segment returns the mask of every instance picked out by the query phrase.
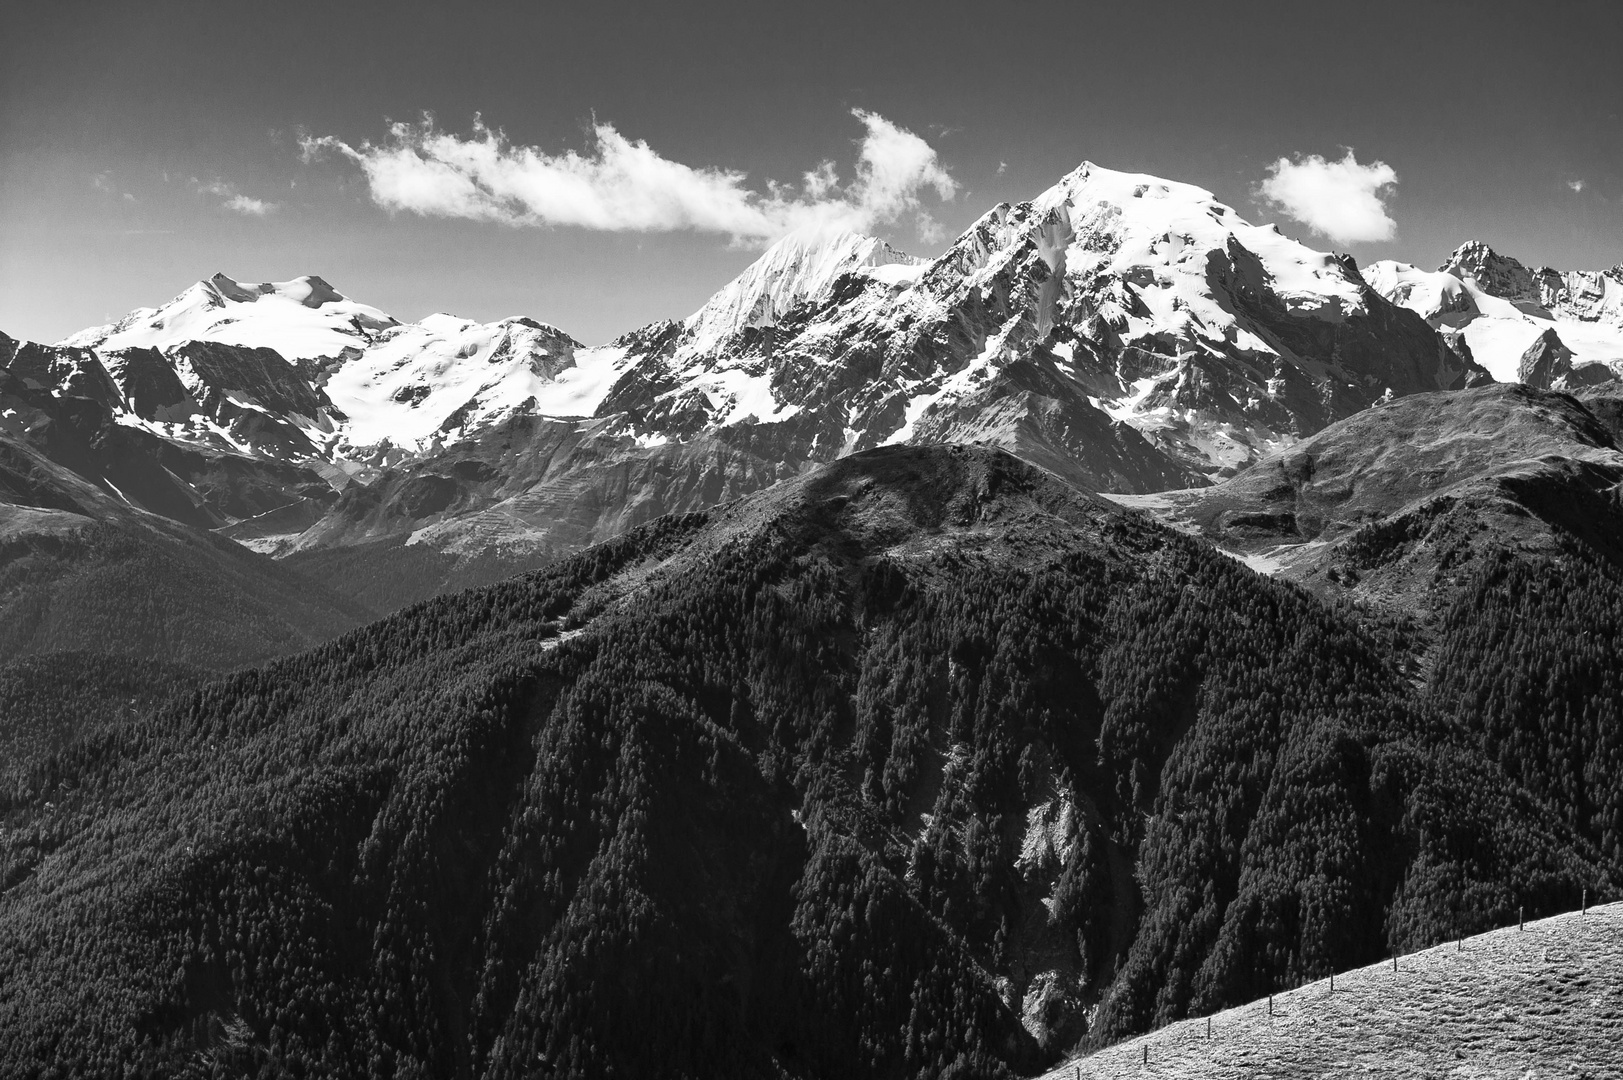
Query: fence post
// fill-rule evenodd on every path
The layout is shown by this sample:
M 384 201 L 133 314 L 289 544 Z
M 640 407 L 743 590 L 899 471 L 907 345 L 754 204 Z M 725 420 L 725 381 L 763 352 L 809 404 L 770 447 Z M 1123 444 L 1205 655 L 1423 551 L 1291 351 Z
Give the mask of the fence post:
M 1212 1036 L 1212 1022 L 1211 1017 L 1209 1014 L 1206 1019 L 1206 1037 L 1209 1042 Z
M 1519 931 L 1525 931 L 1525 907 L 1519 907 Z

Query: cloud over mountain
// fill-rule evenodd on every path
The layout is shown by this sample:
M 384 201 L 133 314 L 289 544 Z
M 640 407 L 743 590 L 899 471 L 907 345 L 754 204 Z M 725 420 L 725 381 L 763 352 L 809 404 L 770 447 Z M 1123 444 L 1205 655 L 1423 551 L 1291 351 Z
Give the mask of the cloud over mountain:
M 1395 170 L 1382 161 L 1360 166 L 1350 148 L 1343 159 L 1335 162 L 1318 155 L 1298 156 L 1294 162 L 1282 157 L 1268 167 L 1269 176 L 1259 187 L 1260 196 L 1287 215 L 1333 241 L 1344 244 L 1390 240 L 1396 233 L 1396 224 L 1386 211 L 1384 200 L 1398 180 Z
M 202 181 L 194 177 L 191 182 L 195 190 L 202 194 L 218 196 L 223 200 L 220 204 L 223 208 L 242 215 L 262 218 L 278 209 L 279 204 L 243 194 L 232 184 L 220 180 Z
M 800 229 L 867 230 L 911 216 L 926 236 L 935 228 L 919 199 L 927 188 L 946 201 L 958 188 L 927 141 L 877 114 L 855 108 L 853 115 L 865 126 L 854 177 L 843 184 L 834 161 L 825 161 L 804 175 L 800 187 L 768 181 L 765 195 L 746 186 L 746 174 L 732 170 L 691 166 L 663 157 L 644 141 L 627 139 L 610 123 L 596 123 L 591 130 L 596 144 L 586 153 L 550 154 L 538 148 L 518 145 L 477 119 L 469 137 L 437 129 L 430 115 L 415 123 L 393 123 L 384 142 L 353 145 L 331 136 L 301 138 L 306 160 L 333 151 L 361 166 L 375 203 L 386 210 L 525 226 L 560 225 L 615 232 L 699 231 L 723 234 L 745 243 L 764 243 Z

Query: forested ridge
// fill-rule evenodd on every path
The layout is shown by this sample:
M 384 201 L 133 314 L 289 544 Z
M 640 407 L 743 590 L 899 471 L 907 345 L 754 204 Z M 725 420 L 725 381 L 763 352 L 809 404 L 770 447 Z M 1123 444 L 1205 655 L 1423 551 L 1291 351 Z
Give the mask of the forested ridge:
M 372 618 L 369 608 L 227 540 L 147 517 L 138 524 L 78 520 L 65 527 L 0 535 L 0 655 L 10 658 L 68 651 L 94 652 L 226 670 L 304 649 Z
M 430 600 L 296 656 L 204 685 L 171 704 L 34 756 L 0 802 L 0 1075 L 987 1077 L 1035 1071 L 1062 1053 L 1414 947 L 1568 907 L 1622 885 L 1617 650 L 1623 579 L 1609 558 L 1574 539 L 1559 565 L 1504 556 L 1478 565 L 1432 638 L 1263 578 L 1207 545 L 1101 503 L 999 452 L 956 447 L 872 450 L 712 512 L 665 518 L 548 569 L 492 587 Z

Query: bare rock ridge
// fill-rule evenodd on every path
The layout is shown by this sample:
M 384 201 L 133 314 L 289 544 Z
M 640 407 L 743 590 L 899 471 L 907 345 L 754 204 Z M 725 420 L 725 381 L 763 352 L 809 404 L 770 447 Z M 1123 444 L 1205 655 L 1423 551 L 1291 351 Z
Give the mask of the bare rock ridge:
M 1490 295 L 1527 305 L 1577 321 L 1600 322 L 1623 325 L 1623 264 L 1601 271 L 1559 271 L 1545 266 L 1532 272 L 1516 259 L 1501 255 L 1481 241 L 1471 241 L 1456 249 L 1438 271 L 1473 280 Z

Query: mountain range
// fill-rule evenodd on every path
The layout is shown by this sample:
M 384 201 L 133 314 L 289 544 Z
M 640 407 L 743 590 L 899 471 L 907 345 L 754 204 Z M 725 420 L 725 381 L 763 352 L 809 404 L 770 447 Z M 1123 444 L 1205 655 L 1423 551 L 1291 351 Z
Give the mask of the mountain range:
M 1028 203 L 995 206 L 935 260 L 914 259 L 873 238 L 846 233 L 796 234 L 778 243 L 686 320 L 648 325 L 595 348 L 530 317 L 480 324 L 440 313 L 411 324 L 348 298 L 319 277 L 249 285 L 218 274 L 169 301 L 49 346 L 0 338 L 0 433 L 29 444 L 126 504 L 209 530 L 284 561 L 377 610 L 536 565 L 661 515 L 711 506 L 872 445 L 972 442 L 1001 446 L 1088 489 L 1134 495 L 1214 483 L 1382 400 L 1511 380 L 1542 388 L 1599 385 L 1623 370 L 1623 286 L 1618 273 L 1531 271 L 1477 243 L 1463 245 L 1436 274 L 1316 252 L 1267 227 L 1253 226 L 1201 188 L 1084 165 Z
M 215 274 L 169 302 L 52 344 L 0 340 L 0 1032 L 0 1076 L 49 1074 L 901 1078 L 1029 1076 L 1083 1050 L 1437 942 L 1623 893 L 1623 273 L 1535 270 L 1469 242 L 1434 272 L 1317 252 L 1183 184 L 1084 165 L 1030 202 L 994 207 L 933 261 L 848 232 L 785 238 L 694 313 L 590 347 L 539 319 L 401 321 L 314 278 L 251 284 Z

